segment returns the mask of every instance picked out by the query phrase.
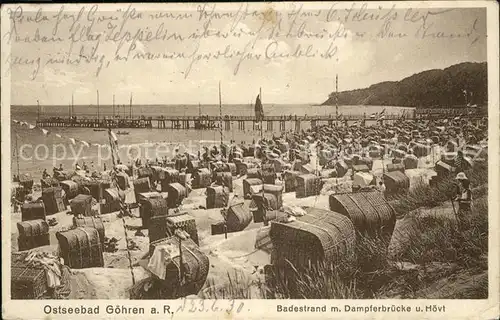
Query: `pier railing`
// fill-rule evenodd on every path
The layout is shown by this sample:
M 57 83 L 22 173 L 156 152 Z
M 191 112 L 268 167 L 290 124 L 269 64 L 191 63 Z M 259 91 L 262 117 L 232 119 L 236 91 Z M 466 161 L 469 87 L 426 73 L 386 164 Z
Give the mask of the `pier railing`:
M 245 124 L 249 123 L 255 127 L 259 122 L 266 123 L 268 131 L 273 129 L 273 123 L 277 122 L 282 130 L 285 128 L 287 123 L 294 123 L 295 129 L 300 128 L 300 122 L 310 122 L 311 126 L 318 125 L 322 123 L 340 123 L 343 121 L 362 121 L 371 122 L 379 120 L 375 117 L 371 117 L 366 115 L 343 115 L 338 119 L 332 114 L 327 115 L 286 115 L 266 116 L 259 120 L 254 116 L 230 115 L 226 115 L 222 117 L 210 115 L 189 116 L 169 115 L 130 117 L 70 117 L 72 118 L 56 117 L 42 118 L 37 121 L 37 126 L 42 127 L 78 127 L 101 128 L 151 128 L 196 129 L 206 129 L 217 128 L 221 122 L 227 131 L 236 121 L 239 129 L 245 129 Z M 437 119 L 452 116 L 459 116 L 471 118 L 477 118 L 485 116 L 479 113 L 472 114 L 468 111 L 454 111 L 449 114 L 425 112 L 419 112 L 406 114 L 404 119 Z M 402 119 L 402 114 L 384 114 L 384 121 L 396 121 Z

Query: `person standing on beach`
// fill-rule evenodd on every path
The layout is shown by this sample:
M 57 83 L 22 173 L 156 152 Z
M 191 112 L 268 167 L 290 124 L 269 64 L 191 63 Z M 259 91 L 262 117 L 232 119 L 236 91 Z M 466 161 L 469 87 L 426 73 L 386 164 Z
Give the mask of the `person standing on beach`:
M 66 198 L 66 193 L 62 187 L 61 189 L 61 198 L 65 204 L 68 204 L 68 202 Z M 89 192 L 90 194 L 90 191 Z
M 455 196 L 455 201 L 457 201 L 459 205 L 459 208 L 457 213 L 459 221 L 459 226 L 462 225 L 464 216 L 471 211 L 472 199 L 472 195 L 470 187 L 470 182 L 465 173 L 461 172 L 457 175 L 456 179 L 459 183 L 460 188 L 456 197 Z
M 464 158 L 462 149 L 457 152 L 457 155 L 454 160 L 454 165 L 457 171 L 457 172 L 461 172 L 465 171 L 466 167 L 466 161 Z
M 13 212 L 16 213 L 18 212 L 20 205 L 21 207 L 23 203 L 16 198 L 16 195 L 12 195 L 11 201 L 13 208 Z

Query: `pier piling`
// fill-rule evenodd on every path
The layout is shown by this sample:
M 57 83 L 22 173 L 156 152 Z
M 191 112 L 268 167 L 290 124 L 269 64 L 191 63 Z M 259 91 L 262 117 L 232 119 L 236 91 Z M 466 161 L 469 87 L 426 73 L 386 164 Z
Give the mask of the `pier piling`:
M 261 121 L 252 116 L 237 116 L 225 117 L 221 123 L 220 116 L 156 116 L 146 117 L 142 116 L 132 117 L 106 117 L 97 119 L 97 117 L 91 118 L 80 118 L 73 113 L 73 117 L 64 118 L 58 117 L 41 118 L 36 121 L 37 127 L 75 127 L 98 128 L 153 128 L 153 121 L 156 128 L 163 129 L 191 129 L 193 123 L 195 129 L 212 129 L 216 128 L 221 124 L 225 130 L 230 130 L 234 124 L 231 122 L 236 121 L 238 130 L 245 130 L 247 122 L 251 122 L 252 129 L 256 130 Z M 279 122 L 279 130 L 286 131 L 287 125 L 297 131 L 301 131 L 301 121 L 310 121 L 311 127 L 315 127 L 322 123 L 327 123 L 331 126 L 338 122 L 330 115 L 323 116 L 292 116 L 288 117 L 278 116 L 267 116 L 262 120 L 262 125 L 266 122 L 266 127 L 268 131 L 273 131 L 274 127 L 274 121 Z M 463 118 L 468 118 L 474 121 L 482 118 L 485 114 L 479 110 L 473 110 L 469 111 L 460 109 L 452 109 L 444 111 L 433 109 L 428 110 L 419 110 L 416 112 L 405 114 L 405 120 L 417 119 L 435 119 L 459 116 Z M 367 118 L 366 115 L 351 115 L 344 117 L 349 121 L 357 121 L 376 122 L 378 119 Z M 387 114 L 384 121 L 396 121 L 401 120 L 401 114 Z
M 286 122 L 283 120 L 281 120 L 280 123 L 280 131 L 284 132 L 285 130 L 286 132 Z
M 301 124 L 300 120 L 295 120 L 295 130 L 296 132 L 300 132 L 301 128 Z

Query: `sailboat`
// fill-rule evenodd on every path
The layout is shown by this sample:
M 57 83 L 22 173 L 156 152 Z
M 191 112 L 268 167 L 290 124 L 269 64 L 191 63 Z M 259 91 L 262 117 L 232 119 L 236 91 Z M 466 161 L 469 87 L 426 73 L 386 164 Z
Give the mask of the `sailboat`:
M 99 92 L 97 89 L 97 116 L 98 126 L 100 126 L 100 111 L 99 96 Z M 98 132 L 106 131 L 106 129 L 98 128 L 96 128 L 92 130 Z
M 255 116 L 257 121 L 258 121 L 262 120 L 263 116 L 263 108 L 261 100 L 260 94 L 258 94 L 256 100 L 254 110 L 255 108 Z
M 264 117 L 263 104 L 262 106 L 261 95 L 261 89 L 259 93 L 257 96 L 254 108 L 255 116 L 256 120 L 256 127 L 258 130 L 262 130 L 262 121 Z

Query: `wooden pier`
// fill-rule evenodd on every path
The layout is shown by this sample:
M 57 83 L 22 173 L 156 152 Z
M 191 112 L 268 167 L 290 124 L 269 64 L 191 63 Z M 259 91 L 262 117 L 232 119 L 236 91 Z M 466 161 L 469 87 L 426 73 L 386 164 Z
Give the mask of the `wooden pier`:
M 330 125 L 340 124 L 345 120 L 350 124 L 354 121 L 376 122 L 378 118 L 373 118 L 366 115 L 343 115 L 342 120 L 336 120 L 335 115 L 300 116 L 293 115 L 287 116 L 265 116 L 262 121 L 257 121 L 256 117 L 252 116 L 241 116 L 227 115 L 222 117 L 218 116 L 182 116 L 126 117 L 120 118 L 105 117 L 101 118 L 93 117 L 89 118 L 69 117 L 68 118 L 60 117 L 41 118 L 35 123 L 40 127 L 63 127 L 114 128 L 147 128 L 170 129 L 218 129 L 222 124 L 222 129 L 228 131 L 233 129 L 243 130 L 251 128 L 258 131 L 261 125 L 265 131 L 271 131 L 277 128 L 281 131 L 286 131 L 286 128 L 292 128 L 296 131 L 300 131 L 303 123 L 309 122 L 311 127 L 327 124 Z M 444 118 L 443 114 L 415 112 L 405 115 L 405 119 L 422 119 L 420 120 Z M 466 112 L 453 112 L 452 116 L 460 116 L 470 118 L 477 118 L 483 116 L 479 114 L 470 114 Z M 401 114 L 385 114 L 384 121 L 396 121 L 401 120 Z
M 415 119 L 428 119 L 451 118 L 457 117 L 470 118 L 475 119 L 487 116 L 488 110 L 488 105 L 483 105 L 478 107 L 466 107 L 444 108 L 419 108 L 415 109 L 414 116 Z
M 366 117 L 353 115 L 345 116 L 340 120 L 336 121 L 334 115 L 324 116 L 266 116 L 259 122 L 254 116 L 231 116 L 227 115 L 222 117 L 218 116 L 164 116 L 146 117 L 104 118 L 98 119 L 94 117 L 90 118 L 80 118 L 76 117 L 68 118 L 59 117 L 43 118 L 37 120 L 37 126 L 42 127 L 77 127 L 100 128 L 148 128 L 171 129 L 215 129 L 222 125 L 223 130 L 231 130 L 235 125 L 237 129 L 242 130 L 250 128 L 255 129 L 262 122 L 264 129 L 271 130 L 276 127 L 284 132 L 287 123 L 292 123 L 299 127 L 302 122 L 309 122 L 313 127 L 320 124 L 333 124 L 336 122 L 340 124 L 343 120 L 351 121 L 365 120 L 368 121 L 377 121 Z M 384 120 L 396 120 L 400 119 L 400 115 L 386 115 Z

